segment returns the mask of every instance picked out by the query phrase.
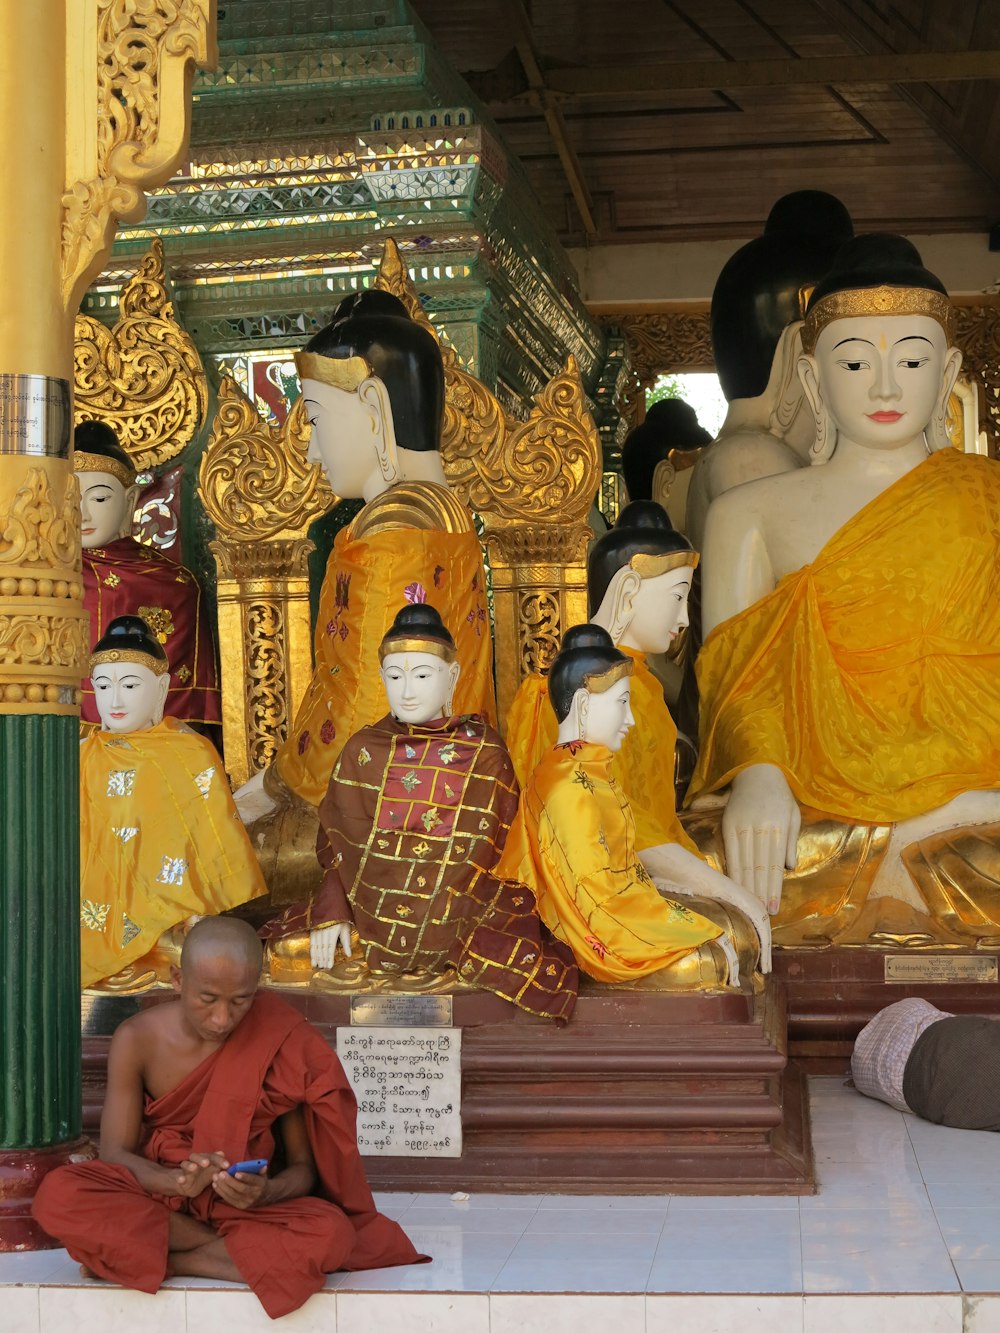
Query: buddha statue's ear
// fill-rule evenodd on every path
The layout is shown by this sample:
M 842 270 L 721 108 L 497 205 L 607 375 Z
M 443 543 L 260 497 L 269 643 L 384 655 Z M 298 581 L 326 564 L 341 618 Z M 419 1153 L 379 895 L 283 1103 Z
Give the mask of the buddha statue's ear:
M 827 408 L 822 395 L 816 358 L 810 354 L 802 354 L 797 360 L 797 369 L 805 397 L 811 408 L 815 419 L 815 438 L 810 448 L 810 464 L 820 464 L 827 462 L 832 455 L 836 446 L 837 430 Z
M 802 380 L 797 366 L 802 355 L 801 331 L 803 326 L 802 321 L 795 321 L 784 329 L 775 352 L 766 398 L 771 404 L 769 426 L 772 432 L 783 438 L 799 410 L 802 398 Z
M 170 672 L 165 672 L 157 680 L 156 703 L 150 725 L 158 725 L 163 719 L 166 699 L 170 683 Z
M 573 718 L 575 738 L 584 742 L 587 738 L 587 724 L 589 713 L 590 695 L 584 687 L 579 687 L 573 697 L 570 716 Z
M 125 490 L 124 512 L 119 537 L 128 537 L 132 535 L 134 515 L 139 496 L 139 487 L 137 482 Z
M 950 447 L 952 442 L 947 427 L 947 418 L 949 401 L 960 373 L 962 362 L 962 353 L 958 348 L 950 347 L 943 363 L 941 386 L 933 414 L 926 430 L 925 436 L 929 452 L 934 452 L 941 449 Z
M 460 662 L 456 661 L 449 665 L 449 676 L 450 680 L 449 689 L 445 704 L 445 715 L 449 717 L 453 716 L 454 712 L 454 696 L 455 690 L 461 671 Z
M 626 564 L 613 575 L 598 609 L 591 618 L 591 622 L 607 630 L 614 644 L 618 646 L 626 634 L 633 618 L 634 602 L 642 581 L 640 575 Z
M 362 382 L 358 390 L 359 399 L 369 414 L 372 425 L 373 441 L 380 476 L 384 490 L 403 478 L 399 458 L 391 405 L 387 389 L 383 381 L 372 375 Z

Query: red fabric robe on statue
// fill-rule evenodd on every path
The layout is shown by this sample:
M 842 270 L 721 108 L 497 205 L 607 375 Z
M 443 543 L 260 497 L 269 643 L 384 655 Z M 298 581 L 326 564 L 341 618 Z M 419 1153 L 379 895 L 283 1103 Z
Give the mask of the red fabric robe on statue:
M 316 1194 L 246 1211 L 224 1204 L 210 1187 L 193 1199 L 146 1194 L 127 1167 L 99 1161 L 63 1166 L 45 1177 L 32 1207 L 37 1221 L 79 1261 L 101 1277 L 141 1291 L 156 1292 L 167 1274 L 169 1212 L 182 1209 L 212 1226 L 223 1237 L 230 1256 L 270 1317 L 277 1318 L 298 1308 L 323 1285 L 327 1272 L 384 1267 L 423 1261 L 398 1224 L 377 1212 L 356 1144 L 356 1103 L 339 1062 L 316 1029 L 277 996 L 259 992 L 251 1009 L 222 1047 L 163 1097 L 146 1100 L 141 1154 L 165 1166 L 182 1162 L 193 1152 L 222 1151 L 231 1162 L 275 1156 L 274 1121 L 301 1105 L 319 1179 Z

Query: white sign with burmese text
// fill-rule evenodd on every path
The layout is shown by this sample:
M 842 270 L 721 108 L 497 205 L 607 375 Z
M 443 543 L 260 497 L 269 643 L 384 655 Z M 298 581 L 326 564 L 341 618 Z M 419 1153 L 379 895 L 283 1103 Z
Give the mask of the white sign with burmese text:
M 350 1027 L 337 1029 L 337 1051 L 358 1101 L 357 1137 L 361 1154 L 369 1156 L 461 1157 L 462 1147 L 461 1114 L 461 1028 Z

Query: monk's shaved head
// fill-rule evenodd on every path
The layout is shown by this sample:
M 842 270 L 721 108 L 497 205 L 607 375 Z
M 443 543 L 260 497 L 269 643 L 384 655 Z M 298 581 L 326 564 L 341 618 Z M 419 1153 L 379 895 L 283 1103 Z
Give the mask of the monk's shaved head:
M 196 923 L 185 938 L 181 955 L 181 971 L 190 971 L 208 960 L 221 959 L 244 965 L 258 975 L 263 965 L 263 949 L 256 932 L 246 921 L 231 917 L 206 917 Z

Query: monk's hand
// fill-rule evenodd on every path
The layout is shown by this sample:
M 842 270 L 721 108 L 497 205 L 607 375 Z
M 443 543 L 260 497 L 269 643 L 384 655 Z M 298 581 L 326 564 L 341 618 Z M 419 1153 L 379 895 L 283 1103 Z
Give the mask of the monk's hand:
M 794 869 L 797 856 L 797 842 L 801 820 L 799 808 L 782 771 L 773 764 L 761 764 L 748 767 L 733 779 L 731 795 L 723 814 L 722 827 L 727 872 L 730 877 L 754 893 L 773 916 L 780 909 L 784 869 Z
M 176 1180 L 178 1194 L 190 1198 L 195 1197 L 210 1185 L 217 1174 L 229 1165 L 228 1160 L 221 1151 L 210 1153 L 192 1153 L 190 1157 L 179 1164 Z
M 218 1172 L 212 1179 L 212 1187 L 218 1197 L 231 1206 L 246 1210 L 258 1207 L 267 1202 L 269 1183 L 265 1170 L 259 1174 L 255 1174 L 240 1172 L 230 1175 L 225 1171 Z
M 351 958 L 351 923 L 344 921 L 310 931 L 310 961 L 314 968 L 329 969 L 334 966 L 338 944 L 342 949 L 346 958 Z

